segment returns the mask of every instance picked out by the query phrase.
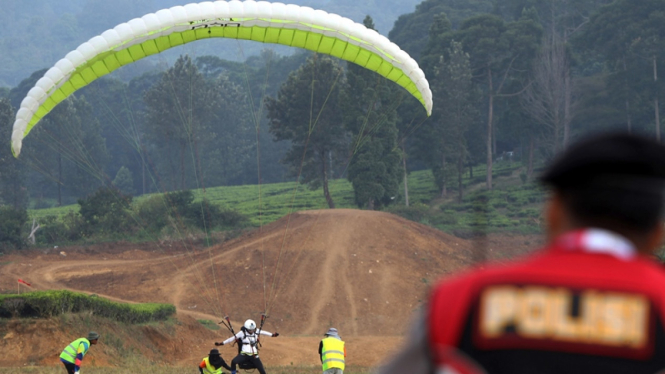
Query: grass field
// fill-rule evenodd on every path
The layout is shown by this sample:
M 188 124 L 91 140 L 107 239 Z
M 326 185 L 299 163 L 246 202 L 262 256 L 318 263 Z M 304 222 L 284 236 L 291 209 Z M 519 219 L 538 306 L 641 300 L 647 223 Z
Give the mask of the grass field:
M 463 176 L 465 199 L 461 202 L 457 202 L 456 177 L 451 174 L 448 197 L 442 199 L 430 170 L 417 171 L 409 174 L 409 196 L 411 207 L 409 212 L 404 212 L 404 196 L 399 196 L 386 210 L 413 220 L 453 233 L 481 228 L 486 231 L 502 231 L 534 233 L 539 231 L 539 213 L 544 194 L 533 182 L 525 183 L 521 180 L 519 163 L 499 162 L 494 167 L 494 190 L 489 192 L 484 189 L 485 175 L 484 165 L 474 167 L 472 179 L 467 171 Z M 257 227 L 270 223 L 290 213 L 303 210 L 324 209 L 328 208 L 321 189 L 311 190 L 306 186 L 293 182 L 271 184 L 216 187 L 193 191 L 197 202 L 206 199 L 211 203 L 227 209 L 235 210 L 248 218 L 250 225 Z M 330 181 L 330 191 L 337 208 L 356 208 L 352 184 L 344 179 Z M 69 213 L 78 211 L 78 204 L 60 207 L 35 210 L 29 210 L 30 217 L 38 220 L 47 216 L 62 217 Z M 146 195 L 134 198 L 134 209 L 150 196 Z M 413 209 L 421 212 L 414 215 Z
M 179 367 L 141 365 L 119 368 L 105 368 L 85 367 L 85 363 L 81 370 L 86 374 L 151 374 L 155 373 L 164 374 L 178 374 L 189 373 L 193 374 L 198 372 L 196 367 L 189 368 Z M 9 368 L 1 368 L 2 374 L 63 374 L 65 371 L 63 366 L 49 367 L 35 367 Z M 271 374 L 321 374 L 321 366 L 311 366 L 307 367 L 297 366 L 291 366 L 275 367 L 267 366 L 265 370 Z M 348 374 L 367 374 L 371 372 L 371 368 L 347 366 L 343 373 Z M 239 373 L 245 373 L 245 371 L 239 371 Z M 254 373 L 259 373 L 255 370 Z

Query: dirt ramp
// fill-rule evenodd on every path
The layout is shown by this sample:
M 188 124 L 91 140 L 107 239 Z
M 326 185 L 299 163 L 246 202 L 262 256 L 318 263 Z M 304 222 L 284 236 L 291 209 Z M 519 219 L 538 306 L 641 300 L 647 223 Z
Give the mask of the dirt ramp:
M 215 263 L 225 264 L 223 278 L 226 307 L 235 316 L 258 316 L 266 299 L 270 316 L 270 328 L 297 334 L 318 334 L 333 324 L 349 336 L 366 335 L 370 330 L 372 335 L 393 335 L 402 331 L 395 331 L 396 322 L 406 320 L 423 300 L 429 287 L 437 278 L 466 266 L 470 258 L 470 244 L 463 240 L 387 213 L 368 211 L 339 209 L 333 210 L 300 212 L 284 218 L 241 240 L 215 249 Z M 192 298 L 186 304 L 194 303 Z

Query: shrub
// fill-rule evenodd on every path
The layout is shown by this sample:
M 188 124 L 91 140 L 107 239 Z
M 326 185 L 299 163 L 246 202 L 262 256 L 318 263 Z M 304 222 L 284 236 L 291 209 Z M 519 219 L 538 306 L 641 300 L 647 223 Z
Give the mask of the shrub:
M 72 242 L 91 235 L 92 233 L 91 229 L 78 213 L 71 211 L 60 217 L 53 215 L 49 215 L 39 219 L 40 228 L 35 235 L 37 243 L 42 244 L 55 244 L 67 242 Z
M 163 204 L 164 208 L 161 208 L 159 213 L 164 219 L 163 225 L 160 221 L 161 227 L 165 226 L 167 221 L 166 215 L 168 214 L 180 226 L 186 226 L 190 225 L 202 229 L 207 229 L 223 227 L 226 228 L 232 228 L 248 224 L 250 219 L 235 210 L 221 208 L 220 206 L 212 203 L 206 199 L 199 203 L 194 203 L 194 196 L 191 190 L 184 191 L 170 192 L 164 195 L 164 200 Z M 154 205 L 154 201 L 150 204 Z
M 92 233 L 91 228 L 87 224 L 81 215 L 75 212 L 70 211 L 61 218 L 61 220 L 64 225 L 65 240 L 71 241 L 75 241 L 81 239 L 81 238 L 90 236 Z
M 505 201 L 498 201 L 491 204 L 496 208 L 504 208 L 508 207 L 508 203 Z
M 416 203 L 409 207 L 403 206 L 393 206 L 389 207 L 386 211 L 397 215 L 409 220 L 417 222 L 421 222 L 426 216 L 429 209 L 427 205 L 420 203 Z
M 40 291 L 27 293 L 19 295 L 0 295 L 0 317 L 4 318 L 15 317 L 32 317 L 45 318 L 57 316 L 66 313 L 74 313 L 88 311 L 96 315 L 104 317 L 125 323 L 135 324 L 161 320 L 165 320 L 175 313 L 175 306 L 168 304 L 147 303 L 143 304 L 127 304 L 114 302 L 94 295 L 89 295 L 62 290 L 63 291 Z
M 487 203 L 480 202 L 478 203 L 474 203 L 471 208 L 473 212 L 493 212 L 494 210 L 493 206 L 491 204 Z
M 435 214 L 430 218 L 431 222 L 435 225 L 455 225 L 459 222 L 458 221 L 457 217 L 453 214 L 443 213 L 438 213 L 440 214 Z
M 35 236 L 37 241 L 41 244 L 51 244 L 61 242 L 66 236 L 66 227 L 63 222 L 59 221 L 57 216 L 51 215 L 40 218 L 42 219 L 39 220 L 40 228 L 37 232 Z
M 93 231 L 106 234 L 111 233 L 123 233 L 131 230 L 133 221 L 129 210 L 132 200 L 132 196 L 128 195 L 123 195 L 117 188 L 102 187 L 93 194 L 83 199 L 77 200 L 80 207 L 80 214 Z
M 164 195 L 155 195 L 149 197 L 141 202 L 136 209 L 138 218 L 140 222 L 139 224 L 148 231 L 153 232 L 158 232 L 169 223 L 169 214 L 171 210 Z
M 203 200 L 200 205 L 194 205 L 190 207 L 188 215 L 193 222 L 194 225 L 201 229 L 222 227 L 231 228 L 243 225 L 249 223 L 248 218 L 234 210 L 221 208 L 217 205 L 212 204 L 207 200 Z
M 169 192 L 164 195 L 166 201 L 166 205 L 169 209 L 169 215 L 179 220 L 183 220 L 191 215 L 192 204 L 194 200 L 194 193 L 190 190 L 186 190 L 182 191 Z

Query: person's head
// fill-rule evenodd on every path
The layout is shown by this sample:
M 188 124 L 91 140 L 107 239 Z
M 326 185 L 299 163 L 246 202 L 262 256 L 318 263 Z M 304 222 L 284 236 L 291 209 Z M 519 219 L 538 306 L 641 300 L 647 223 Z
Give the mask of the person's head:
M 255 321 L 249 319 L 245 321 L 244 326 L 243 326 L 248 333 L 254 333 L 256 329 L 256 325 Z
M 339 334 L 336 328 L 331 327 L 331 328 L 327 329 L 329 330 L 324 334 L 324 336 L 329 337 L 334 337 L 339 338 Z
M 626 134 L 612 133 L 587 138 L 573 145 L 556 159 L 540 178 L 541 182 L 554 190 L 546 210 L 547 235 L 552 239 L 568 230 L 587 227 L 593 227 L 605 229 L 621 234 L 631 240 L 641 252 L 649 253 L 659 244 L 663 233 L 662 221 L 665 180 L 665 146 L 644 137 Z
M 97 344 L 100 336 L 97 332 L 91 331 L 90 331 L 87 336 L 87 340 L 89 341 L 91 345 Z
M 222 360 L 220 352 L 216 349 L 211 349 L 208 356 L 210 364 L 216 367 L 218 369 L 221 365 Z

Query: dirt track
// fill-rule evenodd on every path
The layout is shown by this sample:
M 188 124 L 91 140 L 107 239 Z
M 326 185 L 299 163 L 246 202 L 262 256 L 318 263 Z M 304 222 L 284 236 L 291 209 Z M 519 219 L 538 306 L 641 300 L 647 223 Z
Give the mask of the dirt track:
M 261 355 L 267 365 L 318 364 L 316 350 L 322 333 L 330 326 L 338 328 L 347 345 L 349 363 L 366 366 L 373 365 L 397 346 L 413 312 L 423 301 L 429 288 L 437 278 L 467 266 L 471 257 L 472 243 L 386 213 L 342 209 L 297 213 L 227 243 L 204 250 L 197 250 L 183 241 L 176 250 L 166 244 L 136 245 L 130 244 L 97 246 L 84 249 L 65 249 L 67 257 L 58 254 L 63 248 L 2 256 L 0 289 L 16 289 L 16 279 L 20 278 L 32 283 L 35 289 L 68 289 L 93 293 L 116 300 L 131 302 L 164 302 L 176 305 L 180 324 L 173 336 L 166 334 L 153 339 L 159 353 L 155 357 L 170 355 L 174 364 L 192 364 L 211 348 L 212 342 L 229 336 L 225 331 L 213 332 L 201 326 L 195 319 L 218 320 L 228 313 L 236 327 L 247 318 L 259 319 L 264 310 L 270 315 L 264 330 L 281 332 L 280 338 L 266 340 Z M 61 334 L 55 343 L 30 344 L 31 333 L 17 334 L 0 340 L 0 365 L 22 365 L 15 353 L 7 354 L 5 345 L 25 340 L 21 361 L 30 355 L 36 362 L 53 363 L 69 336 L 61 327 L 52 327 L 53 334 Z M 112 352 L 98 348 L 99 365 L 112 361 Z M 224 357 L 232 356 L 234 348 L 223 347 Z M 30 351 L 37 344 L 40 354 Z

